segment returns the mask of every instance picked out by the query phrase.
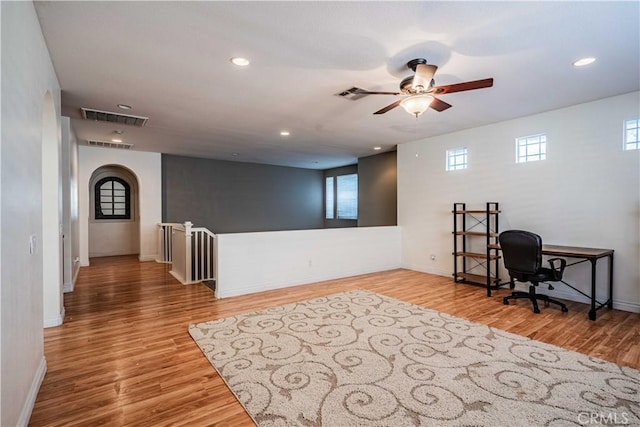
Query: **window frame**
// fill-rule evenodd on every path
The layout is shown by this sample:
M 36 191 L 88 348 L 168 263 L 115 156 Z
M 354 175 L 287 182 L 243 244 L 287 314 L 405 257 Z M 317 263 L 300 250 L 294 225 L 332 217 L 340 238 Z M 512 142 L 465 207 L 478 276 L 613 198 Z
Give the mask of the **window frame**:
M 623 120 L 623 151 L 631 151 L 640 149 L 640 116 L 639 118 L 627 119 Z M 635 130 L 635 141 L 628 141 L 627 138 L 629 130 Z M 635 127 L 629 127 L 630 122 L 635 122 Z
M 537 134 L 529 135 L 515 138 L 515 158 L 517 164 L 546 160 L 547 148 L 547 137 L 546 133 L 539 133 Z M 538 145 L 538 152 L 533 154 L 529 154 L 529 147 Z M 525 152 L 524 156 L 520 156 L 520 151 L 522 143 L 524 143 Z M 537 142 L 531 141 L 536 139 L 538 140 Z
M 342 173 L 335 175 L 325 176 L 324 193 L 324 221 L 357 221 L 359 213 L 358 208 L 358 172 L 348 172 L 346 173 Z M 348 176 L 355 176 L 356 184 L 355 217 L 351 217 L 339 216 L 338 212 L 339 212 L 338 184 L 339 178 L 345 177 Z M 331 196 L 331 200 L 329 200 L 328 185 L 331 181 L 331 188 L 332 192 Z M 333 206 L 329 207 L 329 202 L 331 202 Z M 328 216 L 329 212 L 332 216 Z
M 358 211 L 358 173 L 352 173 L 348 174 L 339 175 L 335 177 L 335 218 L 341 220 L 357 220 L 359 212 Z M 351 177 L 355 177 L 355 216 L 340 216 L 340 200 L 339 196 L 340 192 L 340 178 Z
M 447 149 L 445 155 L 445 169 L 447 172 L 451 171 L 464 170 L 468 168 L 468 151 L 467 147 L 456 147 L 458 148 Z M 459 163 L 455 162 L 459 157 L 463 157 L 463 162 Z M 455 159 L 453 163 L 451 162 L 452 158 Z
M 98 180 L 94 186 L 94 219 L 98 221 L 113 220 L 124 220 L 128 221 L 131 220 L 131 188 L 129 183 L 125 180 L 119 177 L 113 176 L 108 176 Z M 109 182 L 117 182 L 124 186 L 124 194 L 125 214 L 105 214 L 102 210 L 102 186 Z M 110 193 L 112 208 L 115 202 L 114 200 L 113 185 L 112 186 L 111 195 Z
M 335 219 L 336 215 L 336 193 L 335 176 L 331 176 L 329 177 L 325 177 L 325 195 L 324 199 L 325 215 L 325 220 L 331 220 Z M 329 190 L 329 183 L 331 183 L 331 187 Z M 330 194 L 330 200 L 328 199 Z

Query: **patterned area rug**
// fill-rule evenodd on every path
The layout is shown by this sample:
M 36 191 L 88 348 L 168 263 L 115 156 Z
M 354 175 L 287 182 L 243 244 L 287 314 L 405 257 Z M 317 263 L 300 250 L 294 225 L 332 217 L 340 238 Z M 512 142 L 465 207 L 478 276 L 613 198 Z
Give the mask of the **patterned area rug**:
M 260 426 L 477 426 L 553 426 L 603 424 L 640 425 L 640 371 L 614 364 L 366 291 L 357 290 L 189 326 L 190 334 L 255 422 Z

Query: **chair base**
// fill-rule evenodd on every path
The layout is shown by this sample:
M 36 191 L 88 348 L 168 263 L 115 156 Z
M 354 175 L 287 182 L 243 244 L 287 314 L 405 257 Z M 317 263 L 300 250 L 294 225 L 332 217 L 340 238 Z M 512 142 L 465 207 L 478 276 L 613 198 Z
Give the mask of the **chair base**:
M 532 302 L 533 308 L 534 313 L 540 313 L 538 305 L 538 300 L 544 301 L 547 305 L 550 303 L 556 304 L 560 306 L 562 312 L 568 312 L 568 308 L 565 304 L 553 299 L 549 298 L 549 296 L 542 294 L 537 294 L 535 291 L 535 286 L 533 285 L 529 287 L 529 292 L 514 291 L 511 296 L 503 297 L 503 304 L 508 305 L 510 299 L 528 299 Z

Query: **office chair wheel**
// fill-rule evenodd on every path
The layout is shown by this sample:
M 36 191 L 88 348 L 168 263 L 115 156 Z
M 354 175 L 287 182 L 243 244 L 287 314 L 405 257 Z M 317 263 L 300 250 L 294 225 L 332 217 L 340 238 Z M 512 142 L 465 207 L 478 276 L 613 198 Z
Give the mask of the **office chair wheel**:
M 506 297 L 504 298 L 503 299 L 503 304 L 505 305 L 509 305 L 509 301 Z
M 533 312 L 537 314 L 541 313 L 540 312 L 539 307 L 538 309 L 537 307 L 533 309 Z
M 568 312 L 568 308 L 566 306 L 562 306 L 561 309 L 562 312 Z

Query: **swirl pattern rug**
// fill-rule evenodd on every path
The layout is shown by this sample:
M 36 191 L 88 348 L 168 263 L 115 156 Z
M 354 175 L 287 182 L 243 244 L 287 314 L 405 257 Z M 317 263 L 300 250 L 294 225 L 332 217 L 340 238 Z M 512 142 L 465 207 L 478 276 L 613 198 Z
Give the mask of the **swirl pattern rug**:
M 356 290 L 189 326 L 190 334 L 258 426 L 521 426 L 532 425 L 550 426 L 583 425 L 596 421 L 640 426 L 640 371 L 614 364 L 363 290 Z

